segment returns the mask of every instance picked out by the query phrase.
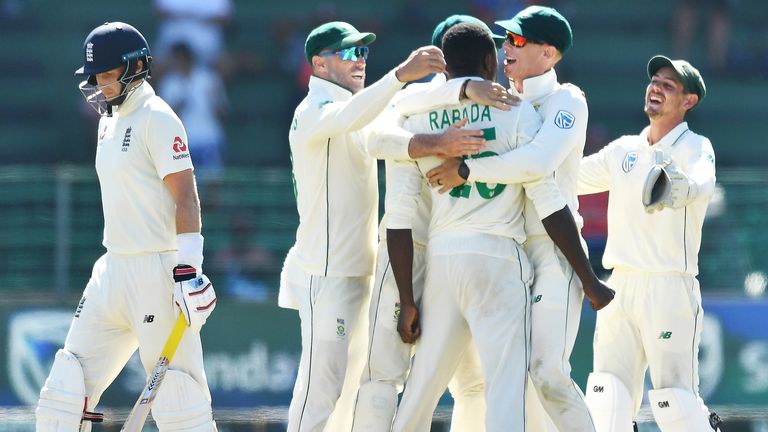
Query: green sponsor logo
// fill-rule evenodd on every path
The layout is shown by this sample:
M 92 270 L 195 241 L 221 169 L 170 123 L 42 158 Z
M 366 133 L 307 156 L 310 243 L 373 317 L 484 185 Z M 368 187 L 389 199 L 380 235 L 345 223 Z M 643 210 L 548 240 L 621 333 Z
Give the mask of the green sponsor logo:
M 537 303 L 541 301 L 542 297 L 542 295 L 537 295 L 534 299 L 534 303 Z
M 672 335 L 672 332 L 668 331 L 662 331 L 659 336 L 658 339 L 670 339 Z

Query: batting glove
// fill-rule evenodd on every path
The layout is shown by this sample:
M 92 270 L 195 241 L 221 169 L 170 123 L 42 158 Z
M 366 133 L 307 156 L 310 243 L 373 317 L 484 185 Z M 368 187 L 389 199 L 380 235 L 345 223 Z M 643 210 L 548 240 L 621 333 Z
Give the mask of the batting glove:
M 173 275 L 175 283 L 174 290 L 174 301 L 179 311 L 183 313 L 189 329 L 198 332 L 205 323 L 208 317 L 212 312 L 216 304 L 216 295 L 212 284 L 207 276 L 203 274 L 197 276 L 195 268 L 187 265 L 179 265 L 174 268 Z

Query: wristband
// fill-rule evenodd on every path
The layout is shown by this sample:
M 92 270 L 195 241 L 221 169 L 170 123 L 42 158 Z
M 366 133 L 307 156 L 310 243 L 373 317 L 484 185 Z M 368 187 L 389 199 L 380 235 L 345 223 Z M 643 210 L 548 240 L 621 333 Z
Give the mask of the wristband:
M 467 180 L 469 176 L 470 172 L 470 170 L 468 166 L 465 161 L 463 159 L 458 167 L 458 175 L 465 180 Z
M 467 99 L 467 97 L 466 90 L 468 85 L 471 80 L 470 79 L 466 79 L 463 83 L 460 90 L 459 96 L 459 100 Z
M 183 233 L 177 235 L 178 257 L 178 264 L 185 264 L 193 267 L 197 270 L 198 274 L 202 273 L 203 251 L 204 237 L 199 233 Z

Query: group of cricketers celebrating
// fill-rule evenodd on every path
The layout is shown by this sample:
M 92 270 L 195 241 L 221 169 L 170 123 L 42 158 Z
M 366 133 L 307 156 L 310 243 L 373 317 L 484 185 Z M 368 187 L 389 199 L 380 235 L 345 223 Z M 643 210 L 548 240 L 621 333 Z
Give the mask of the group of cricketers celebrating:
M 554 68 L 574 44 L 570 22 L 552 7 L 532 6 L 494 24 L 498 34 L 473 16 L 453 15 L 436 25 L 430 45 L 419 48 L 377 82 L 365 87 L 366 63 L 376 36 L 339 21 L 326 23 L 309 32 L 304 53 L 312 71 L 307 95 L 294 112 L 289 138 L 299 222 L 295 244 L 288 252 L 281 275 L 278 305 L 299 310 L 302 353 L 288 416 L 289 432 L 428 432 L 440 397 L 448 387 L 454 400 L 450 429 L 455 432 L 631 432 L 643 397 L 645 372 L 650 368 L 652 387 L 647 393 L 656 422 L 663 432 L 719 432 L 720 418 L 709 411 L 698 393 L 698 351 L 703 313 L 697 273 L 703 220 L 715 187 L 715 158 L 710 140 L 690 130 L 684 118 L 707 94 L 700 72 L 686 61 L 656 55 L 647 64 L 648 83 L 643 108 L 650 122 L 639 134 L 622 136 L 591 156 L 583 157 L 588 121 L 587 97 L 576 84 L 559 82 Z M 74 316 L 64 347 L 57 352 L 36 411 L 38 432 L 88 431 L 103 416 L 93 411 L 102 394 L 138 347 L 144 369 L 149 373 L 178 315 L 188 326 L 165 377 L 140 404 L 152 404 L 152 414 L 160 431 L 216 431 L 198 332 L 217 303 L 213 287 L 202 271 L 203 252 L 199 203 L 186 132 L 177 116 L 148 83 L 152 58 L 145 38 L 129 24 L 114 22 L 95 27 L 83 44 L 80 91 L 101 116 L 96 157 L 105 221 L 104 242 L 107 252 L 97 261 Z M 613 272 L 606 284 L 592 271 L 582 236 L 577 195 L 608 191 L 608 236 L 602 264 Z M 571 378 L 570 360 L 585 296 L 597 313 L 593 368 L 584 393 Z M 379 221 L 377 159 L 386 160 L 385 216 Z M 509 86 L 494 83 L 501 60 Z

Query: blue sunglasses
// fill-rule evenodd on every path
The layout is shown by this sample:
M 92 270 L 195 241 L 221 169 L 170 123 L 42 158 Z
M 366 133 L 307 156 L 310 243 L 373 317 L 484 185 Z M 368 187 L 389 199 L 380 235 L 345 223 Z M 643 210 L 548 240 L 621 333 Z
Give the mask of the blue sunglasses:
M 360 58 L 367 59 L 369 52 L 369 46 L 354 46 L 351 47 L 325 53 L 317 54 L 321 57 L 327 57 L 332 56 L 338 54 L 342 61 L 343 60 L 356 61 Z

